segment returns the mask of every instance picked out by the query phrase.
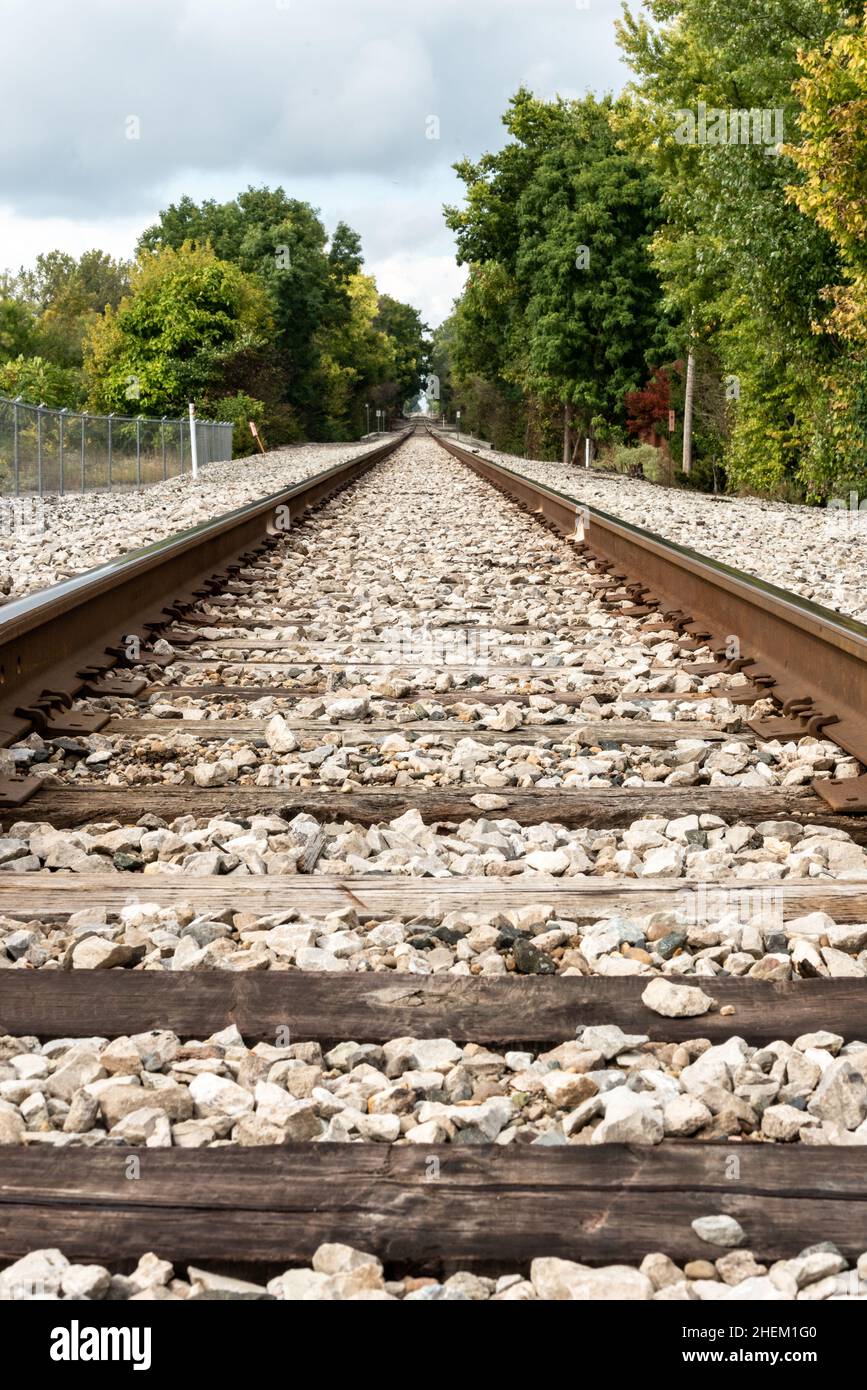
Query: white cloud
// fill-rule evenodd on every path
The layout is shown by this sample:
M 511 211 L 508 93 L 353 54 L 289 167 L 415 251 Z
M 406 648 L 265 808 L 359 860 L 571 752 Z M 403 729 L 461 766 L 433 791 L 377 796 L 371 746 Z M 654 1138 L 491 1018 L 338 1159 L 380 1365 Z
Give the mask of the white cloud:
M 369 268 L 376 277 L 378 288 L 396 298 L 416 305 L 430 326 L 436 326 L 450 313 L 455 299 L 460 295 L 466 276 L 466 268 L 457 265 L 453 255 L 431 256 L 420 256 L 410 252 L 401 252 L 370 264 Z
M 135 236 L 175 196 L 230 198 L 250 182 L 278 184 L 322 207 L 331 226 L 340 216 L 360 229 L 371 264 L 393 266 L 409 285 L 413 257 L 428 304 L 443 299 L 432 264 L 450 253 L 451 241 L 441 221 L 441 203 L 455 197 L 454 160 L 501 144 L 501 114 L 522 80 L 543 96 L 619 87 L 624 79 L 612 34 L 620 0 L 594 0 L 586 11 L 570 0 L 253 0 L 147 0 L 147 4 L 121 4 L 116 0 L 6 0 L 3 8 L 4 80 L 0 93 L 0 160 L 3 198 L 10 211 L 0 219 L 0 264 L 31 258 L 26 247 L 101 245 L 115 253 L 131 251 Z M 440 121 L 440 140 L 426 139 L 427 119 L 433 115 Z M 139 139 L 127 139 L 130 115 L 140 121 Z
M 140 218 L 99 219 L 63 217 L 38 217 L 17 215 L 10 207 L 0 207 L 0 270 L 16 271 L 22 266 L 31 265 L 38 254 L 59 248 L 77 256 L 92 248 L 99 248 L 118 258 L 130 258 L 143 225 Z

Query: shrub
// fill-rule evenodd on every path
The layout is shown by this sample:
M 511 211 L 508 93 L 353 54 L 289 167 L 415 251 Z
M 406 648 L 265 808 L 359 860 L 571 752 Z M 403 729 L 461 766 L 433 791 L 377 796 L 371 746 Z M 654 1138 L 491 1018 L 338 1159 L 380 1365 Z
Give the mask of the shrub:
M 245 457 L 257 451 L 258 447 L 249 427 L 249 420 L 254 421 L 265 437 L 266 448 L 270 442 L 264 430 L 266 408 L 263 402 L 242 392 L 222 398 L 214 402 L 213 413 L 215 419 L 233 422 L 233 457 Z
M 618 445 L 612 450 L 611 461 L 615 471 L 635 477 L 642 477 L 650 481 L 659 482 L 663 480 L 665 472 L 660 451 L 652 445 L 644 443 L 636 446 Z

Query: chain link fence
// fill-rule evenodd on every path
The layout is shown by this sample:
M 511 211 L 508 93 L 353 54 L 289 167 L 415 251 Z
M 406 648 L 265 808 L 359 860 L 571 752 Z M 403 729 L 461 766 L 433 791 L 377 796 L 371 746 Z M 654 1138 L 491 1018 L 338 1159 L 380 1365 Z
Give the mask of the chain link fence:
M 0 496 L 55 494 L 142 487 L 191 471 L 192 456 L 189 418 L 152 418 L 79 414 L 0 397 Z M 195 426 L 198 465 L 232 459 L 232 423 L 196 419 Z

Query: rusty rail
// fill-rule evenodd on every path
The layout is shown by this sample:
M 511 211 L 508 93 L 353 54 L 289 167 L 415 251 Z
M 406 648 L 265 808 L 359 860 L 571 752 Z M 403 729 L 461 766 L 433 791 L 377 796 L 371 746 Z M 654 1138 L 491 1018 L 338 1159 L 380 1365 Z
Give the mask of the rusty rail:
M 798 738 L 807 732 L 828 737 L 861 763 L 867 765 L 867 627 L 856 621 L 549 488 L 483 455 L 429 431 L 450 454 L 570 538 L 584 555 L 596 559 L 638 614 L 657 610 L 666 623 L 714 651 L 715 662 L 692 669 L 704 674 L 746 672 L 755 699 L 768 695 L 782 708 L 782 718 L 751 720 L 751 727 L 762 737 Z M 815 780 L 812 788 L 838 812 L 867 814 L 867 774 L 844 781 Z

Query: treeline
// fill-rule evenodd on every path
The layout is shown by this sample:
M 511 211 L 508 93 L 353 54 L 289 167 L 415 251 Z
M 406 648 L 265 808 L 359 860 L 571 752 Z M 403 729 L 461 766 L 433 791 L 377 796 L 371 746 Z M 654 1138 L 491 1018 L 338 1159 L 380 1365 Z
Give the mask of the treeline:
M 118 262 L 97 250 L 76 259 L 57 250 L 38 257 L 34 267 L 0 280 L 0 394 L 60 407 L 145 416 L 179 415 L 194 400 L 200 415 L 235 421 L 235 452 L 250 453 L 249 419 L 255 419 L 268 444 L 358 437 L 379 408 L 391 413 L 418 396 L 427 366 L 427 330 L 415 308 L 378 292 L 373 277 L 364 274 L 360 237 L 343 222 L 329 236 L 314 208 L 279 189 L 250 189 L 229 203 L 182 199 L 141 235 L 134 263 Z
M 588 437 L 594 453 L 625 465 L 636 459 L 657 476 L 689 477 L 691 484 L 815 501 L 867 487 L 867 23 L 863 8 L 828 0 L 752 0 L 744 7 L 713 0 L 649 0 L 640 14 L 625 6 L 617 37 L 634 76 L 622 97 L 543 102 L 521 89 L 503 119 L 510 138 L 500 152 L 455 166 L 466 187 L 464 205 L 445 209 L 469 280 L 453 314 L 434 336 L 432 362 L 447 410 L 462 409 L 462 424 L 511 452 L 583 460 Z

